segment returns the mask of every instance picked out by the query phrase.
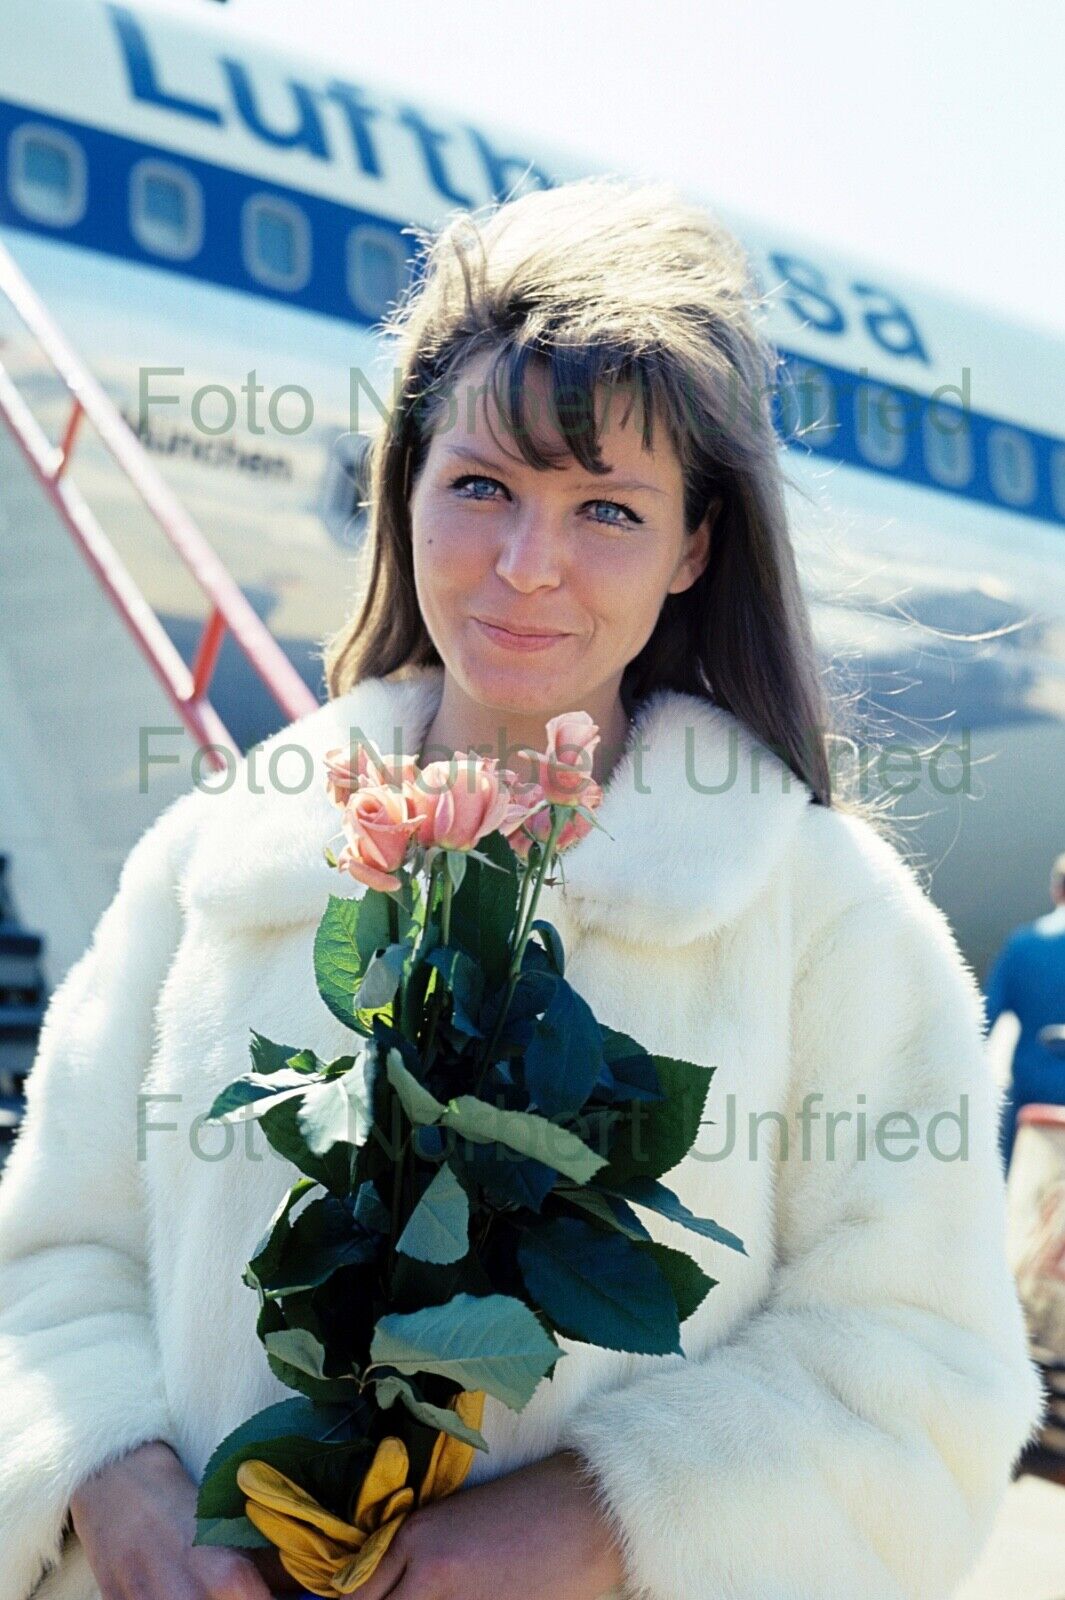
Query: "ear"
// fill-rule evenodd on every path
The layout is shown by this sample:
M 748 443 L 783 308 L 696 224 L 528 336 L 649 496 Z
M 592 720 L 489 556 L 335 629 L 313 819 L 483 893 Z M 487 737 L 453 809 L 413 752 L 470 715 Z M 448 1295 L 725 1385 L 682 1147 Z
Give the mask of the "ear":
M 705 569 L 709 558 L 712 529 L 722 506 L 722 496 L 717 496 L 711 501 L 703 519 L 695 530 L 687 536 L 683 556 L 667 592 L 680 594 L 693 585 Z

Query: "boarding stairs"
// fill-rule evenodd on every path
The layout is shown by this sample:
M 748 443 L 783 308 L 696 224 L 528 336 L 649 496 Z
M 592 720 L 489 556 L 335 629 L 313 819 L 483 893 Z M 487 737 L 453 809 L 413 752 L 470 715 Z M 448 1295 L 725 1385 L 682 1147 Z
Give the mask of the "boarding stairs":
M 189 786 L 194 752 L 219 769 L 239 753 L 210 696 L 222 642 L 231 639 L 288 722 L 314 708 L 317 700 L 162 475 L 149 453 L 59 326 L 7 247 L 0 238 L 0 312 L 33 354 L 35 386 L 9 360 L 15 343 L 0 339 L 0 844 L 4 871 L 0 894 L 0 1161 L 18 1129 L 23 1082 L 31 1064 L 47 992 L 85 947 L 130 845 L 176 793 Z M 203 629 L 190 661 L 183 659 L 91 505 L 77 469 L 87 453 L 140 507 L 185 589 L 191 582 L 202 597 Z M 182 740 L 181 778 L 163 776 L 148 794 L 137 783 L 137 730 L 149 723 L 168 723 Z M 54 440 L 30 403 L 46 377 L 65 418 Z M 15 903 L 40 931 L 23 928 Z
M 22 1115 L 24 1083 L 33 1059 L 46 999 L 45 984 L 41 960 L 43 945 L 41 936 L 24 928 L 17 915 L 9 885 L 8 858 L 0 854 L 0 1167 L 14 1139 Z

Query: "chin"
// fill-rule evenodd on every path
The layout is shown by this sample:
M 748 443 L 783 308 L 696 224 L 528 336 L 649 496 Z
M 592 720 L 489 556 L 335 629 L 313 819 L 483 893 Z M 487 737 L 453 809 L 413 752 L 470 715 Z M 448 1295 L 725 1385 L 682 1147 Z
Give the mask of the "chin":
M 542 708 L 546 717 L 554 713 L 560 698 L 568 694 L 567 684 L 572 674 L 548 671 L 534 654 L 527 658 L 515 657 L 513 662 L 487 662 L 479 660 L 471 664 L 467 676 L 467 693 L 481 704 L 501 712 L 510 712 L 525 719 Z

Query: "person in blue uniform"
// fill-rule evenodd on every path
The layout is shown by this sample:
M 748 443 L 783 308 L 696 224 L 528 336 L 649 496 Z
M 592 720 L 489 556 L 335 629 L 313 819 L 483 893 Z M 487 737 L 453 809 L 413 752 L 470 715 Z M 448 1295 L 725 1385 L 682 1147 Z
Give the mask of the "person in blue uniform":
M 1022 1026 L 1013 1057 L 1011 1081 L 1003 1104 L 999 1143 L 1005 1170 L 1009 1170 L 1020 1107 L 1030 1103 L 1065 1104 L 1065 1059 L 1050 1050 L 1038 1037 L 1044 1028 L 1065 1025 L 1065 851 L 1053 863 L 1050 887 L 1053 910 L 1016 930 L 1006 940 L 988 975 L 985 992 L 988 1031 L 1003 1012 L 1013 1012 Z

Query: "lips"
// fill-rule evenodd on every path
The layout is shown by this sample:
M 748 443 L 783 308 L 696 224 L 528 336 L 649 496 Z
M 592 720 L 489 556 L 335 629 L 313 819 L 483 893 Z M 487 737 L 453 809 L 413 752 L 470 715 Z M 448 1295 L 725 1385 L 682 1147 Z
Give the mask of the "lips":
M 474 618 L 476 625 L 484 635 L 498 649 L 513 652 L 521 652 L 546 651 L 567 638 L 569 634 L 554 632 L 545 634 L 521 633 L 511 631 L 505 627 L 487 622 L 479 618 Z
M 487 626 L 505 631 L 517 637 L 530 637 L 541 638 L 566 636 L 562 631 L 548 627 L 522 626 L 493 619 L 479 618 L 474 619 Z

